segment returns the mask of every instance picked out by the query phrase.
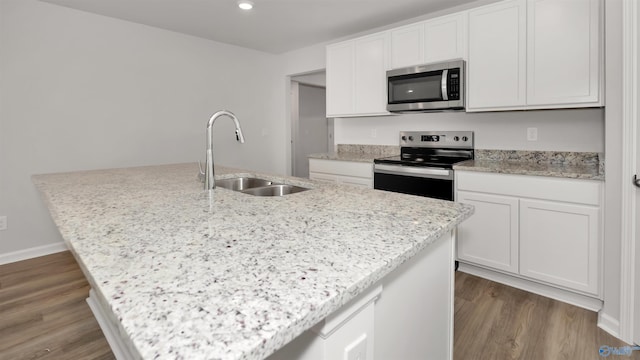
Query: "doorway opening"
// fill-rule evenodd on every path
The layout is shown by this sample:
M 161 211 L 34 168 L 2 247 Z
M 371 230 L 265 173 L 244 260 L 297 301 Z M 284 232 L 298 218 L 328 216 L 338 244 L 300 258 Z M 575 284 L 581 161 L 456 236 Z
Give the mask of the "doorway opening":
M 290 85 L 291 93 L 291 165 L 292 176 L 308 178 L 309 174 L 308 163 L 308 155 L 316 153 L 325 153 L 333 150 L 333 119 L 326 119 L 326 75 L 324 70 L 302 75 L 292 76 Z

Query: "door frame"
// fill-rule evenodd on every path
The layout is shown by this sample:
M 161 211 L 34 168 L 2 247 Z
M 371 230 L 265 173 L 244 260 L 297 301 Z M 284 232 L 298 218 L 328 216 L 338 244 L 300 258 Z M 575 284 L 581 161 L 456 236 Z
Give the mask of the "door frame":
M 623 10 L 622 38 L 623 61 L 622 76 L 623 80 L 622 103 L 623 110 L 622 123 L 622 224 L 621 251 L 621 283 L 620 306 L 620 336 L 623 341 L 631 343 L 640 341 L 640 330 L 639 326 L 640 310 L 636 300 L 640 295 L 640 261 L 640 239 L 636 239 L 636 231 L 638 224 L 636 211 L 637 207 L 636 190 L 631 180 L 640 169 L 636 169 L 637 161 L 636 155 L 639 149 L 640 143 L 637 138 L 639 123 L 638 99 L 640 78 L 638 62 L 640 58 L 638 42 L 640 38 L 638 23 L 640 19 L 640 9 L 636 0 L 622 0 Z
M 288 110 L 287 108 L 289 124 L 288 127 L 289 132 L 288 141 L 288 149 L 287 156 L 288 160 L 287 171 L 288 175 L 294 175 L 295 165 L 297 159 L 295 152 L 295 145 L 299 139 L 299 86 L 302 85 L 326 89 L 326 87 L 305 78 L 318 75 L 326 76 L 326 69 L 320 69 L 302 73 L 289 75 L 287 76 Z M 330 149 L 333 146 L 329 145 Z

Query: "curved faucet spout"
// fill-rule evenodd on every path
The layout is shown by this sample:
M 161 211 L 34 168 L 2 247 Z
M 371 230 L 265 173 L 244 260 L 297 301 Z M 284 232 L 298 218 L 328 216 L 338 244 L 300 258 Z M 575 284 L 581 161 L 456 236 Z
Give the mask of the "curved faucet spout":
M 244 138 L 239 121 L 235 115 L 231 112 L 226 110 L 220 110 L 213 114 L 207 122 L 207 137 L 206 158 L 205 169 L 204 190 L 210 190 L 215 189 L 214 171 L 213 150 L 213 125 L 218 118 L 225 115 L 229 117 L 234 121 L 235 127 L 236 140 L 244 144 Z

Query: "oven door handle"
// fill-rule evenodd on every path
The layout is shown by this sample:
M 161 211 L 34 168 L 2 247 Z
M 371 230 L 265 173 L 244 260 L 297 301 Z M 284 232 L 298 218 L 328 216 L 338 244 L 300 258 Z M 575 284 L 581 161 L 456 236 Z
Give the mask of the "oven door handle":
M 388 165 L 380 164 L 374 164 L 374 173 L 381 173 L 395 175 L 410 176 L 427 178 L 446 179 L 453 180 L 453 174 L 452 170 L 440 168 L 417 167 Z

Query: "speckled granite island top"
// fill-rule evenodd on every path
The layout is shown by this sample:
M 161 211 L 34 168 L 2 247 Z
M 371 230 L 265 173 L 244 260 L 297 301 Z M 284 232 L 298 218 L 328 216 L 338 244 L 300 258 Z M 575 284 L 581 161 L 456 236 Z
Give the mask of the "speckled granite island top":
M 467 205 L 368 189 L 315 182 L 308 180 L 216 167 L 216 177 L 251 175 L 308 187 L 313 190 L 281 197 L 258 197 L 219 188 L 209 194 L 196 179 L 197 164 L 181 164 L 33 176 L 33 180 L 41 192 L 62 235 L 88 277 L 93 288 L 118 320 L 120 328 L 140 357 L 146 359 L 263 359 L 326 317 L 471 215 L 473 209 Z

